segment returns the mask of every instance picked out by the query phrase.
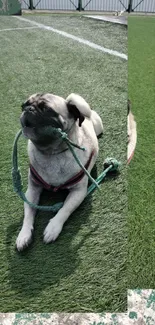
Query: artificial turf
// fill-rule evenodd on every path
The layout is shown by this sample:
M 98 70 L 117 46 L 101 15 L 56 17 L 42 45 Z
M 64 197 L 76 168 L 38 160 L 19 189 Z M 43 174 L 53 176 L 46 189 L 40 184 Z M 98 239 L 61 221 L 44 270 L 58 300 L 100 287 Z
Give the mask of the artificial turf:
M 128 203 L 129 215 L 128 219 L 129 239 L 129 265 L 128 269 L 129 281 L 129 288 L 155 288 L 155 184 L 154 180 L 155 172 L 155 17 L 130 17 L 128 24 L 128 53 L 129 57 L 128 64 L 128 89 L 129 97 L 132 103 L 132 108 L 137 124 L 137 132 L 138 138 L 137 145 L 134 157 L 129 167 L 128 174 Z
M 126 269 L 127 249 L 126 240 L 127 236 L 126 223 L 127 201 L 126 176 L 126 112 L 127 90 L 127 62 L 117 57 L 100 52 L 48 31 L 37 29 L 25 30 L 4 31 L 0 33 L 0 68 L 1 72 L 0 76 L 1 90 L 0 94 L 1 112 L 0 128 L 1 132 L 1 158 L 0 162 L 1 172 L 1 216 L 0 243 L 1 259 L 0 280 L 1 284 L 0 297 L 0 312 L 79 312 L 126 311 L 127 284 Z M 66 98 L 71 92 L 76 92 L 83 96 L 100 115 L 103 120 L 105 130 L 103 136 L 99 140 L 100 151 L 96 166 L 98 174 L 102 169 L 103 160 L 108 156 L 112 156 L 122 162 L 120 174 L 111 176 L 102 184 L 100 192 L 96 191 L 87 199 L 83 203 L 68 220 L 60 236 L 55 243 L 48 245 L 43 244 L 42 235 L 45 227 L 52 214 L 39 212 L 36 219 L 33 244 L 24 252 L 19 254 L 15 249 L 15 241 L 22 224 L 23 214 L 23 203 L 13 191 L 11 176 L 11 154 L 14 137 L 20 127 L 19 120 L 21 103 L 30 95 L 37 92 L 51 92 Z M 76 35 L 75 23 L 77 26 L 77 32 L 82 34 L 87 29 L 87 37 L 90 41 L 95 28 L 99 30 L 99 35 L 95 42 L 105 46 L 104 39 L 108 40 L 109 49 L 120 49 L 120 35 L 122 35 L 122 53 L 127 45 L 127 30 L 123 27 L 101 22 L 91 22 L 79 17 L 74 23 L 74 35 Z M 24 184 L 26 190 L 28 161 L 26 147 L 26 141 L 22 139 L 20 146 L 20 163 Z M 13 17 L 1 17 L 0 24 L 0 29 L 9 28 L 18 28 L 31 25 L 27 22 L 22 22 Z M 69 18 L 72 22 L 72 16 L 63 16 L 63 23 L 61 28 L 67 29 Z M 53 21 L 52 15 L 48 16 L 34 16 L 39 21 L 46 23 L 46 19 Z M 52 202 L 46 192 L 41 200 Z M 57 19 L 61 23 L 61 17 L 57 14 Z M 90 31 L 88 35 L 88 23 Z M 80 21 L 82 26 L 80 31 Z

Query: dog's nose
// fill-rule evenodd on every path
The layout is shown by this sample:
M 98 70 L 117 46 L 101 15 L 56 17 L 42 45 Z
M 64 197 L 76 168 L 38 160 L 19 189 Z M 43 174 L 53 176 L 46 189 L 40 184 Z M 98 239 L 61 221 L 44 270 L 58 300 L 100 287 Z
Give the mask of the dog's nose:
M 23 109 L 27 112 L 33 112 L 35 110 L 33 106 L 28 106 Z
M 20 120 L 22 127 L 28 126 L 26 127 L 30 126 L 28 127 L 32 126 L 30 114 L 29 116 L 26 111 L 24 111 L 21 116 L 20 119 Z

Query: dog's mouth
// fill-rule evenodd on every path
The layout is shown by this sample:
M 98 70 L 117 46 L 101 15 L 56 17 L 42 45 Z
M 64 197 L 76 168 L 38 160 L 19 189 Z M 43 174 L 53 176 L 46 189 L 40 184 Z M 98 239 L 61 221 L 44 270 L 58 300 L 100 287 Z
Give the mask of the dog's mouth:
M 26 130 L 28 131 L 29 130 L 33 131 L 32 130 L 34 131 L 36 128 L 36 126 L 29 121 L 26 121 L 24 122 L 20 120 L 23 131 Z
M 22 113 L 21 118 L 20 116 L 20 121 L 22 128 L 23 133 L 25 137 L 29 138 L 33 138 L 35 134 L 35 124 L 31 122 L 33 121 L 30 120 L 30 117 L 28 118 L 25 113 Z
M 37 123 L 37 120 L 33 113 L 27 112 L 22 112 L 21 116 L 20 117 L 20 121 L 22 128 L 29 127 L 27 128 L 32 128 L 36 127 Z
M 31 118 L 26 116 L 27 115 L 22 113 L 21 117 L 20 118 L 21 125 L 23 128 L 26 127 L 34 127 L 34 124 L 33 126 L 32 120 L 30 123 Z

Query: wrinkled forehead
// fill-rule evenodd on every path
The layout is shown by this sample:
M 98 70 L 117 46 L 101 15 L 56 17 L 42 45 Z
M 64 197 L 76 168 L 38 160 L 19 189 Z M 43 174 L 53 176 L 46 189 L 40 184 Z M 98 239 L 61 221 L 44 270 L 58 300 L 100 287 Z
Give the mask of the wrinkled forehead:
M 48 93 L 44 94 L 35 94 L 31 95 L 25 103 L 25 105 L 34 105 L 36 106 L 42 102 L 43 103 L 48 107 L 54 110 L 59 114 L 63 115 L 64 113 L 68 112 L 67 110 L 66 101 L 61 97 Z

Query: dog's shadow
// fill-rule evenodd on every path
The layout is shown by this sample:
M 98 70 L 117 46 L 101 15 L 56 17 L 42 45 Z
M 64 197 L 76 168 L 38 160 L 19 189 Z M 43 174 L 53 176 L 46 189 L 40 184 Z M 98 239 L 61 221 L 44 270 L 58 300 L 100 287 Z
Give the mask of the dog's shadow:
M 23 218 L 21 219 L 20 224 L 13 224 L 7 228 L 7 233 L 6 243 L 9 271 L 9 279 L 12 289 L 18 296 L 20 298 L 36 296 L 47 287 L 57 285 L 63 277 L 67 277 L 73 273 L 74 273 L 77 267 L 80 263 L 79 250 L 84 244 L 85 240 L 96 230 L 96 225 L 90 227 L 89 222 L 89 216 L 91 212 L 91 195 L 89 195 L 67 221 L 58 239 L 53 243 L 47 245 L 43 243 L 43 232 L 50 218 L 54 216 L 54 214 L 50 212 L 39 212 L 36 217 L 34 235 L 32 243 L 27 249 L 19 253 L 15 248 L 15 240 L 21 227 Z M 49 205 L 54 203 L 51 200 L 51 192 L 45 192 L 42 196 L 40 204 Z M 54 197 L 52 193 L 52 198 L 55 202 L 64 200 L 67 194 L 66 190 L 61 192 Z M 97 172 L 96 164 L 91 173 L 94 178 L 96 178 Z

